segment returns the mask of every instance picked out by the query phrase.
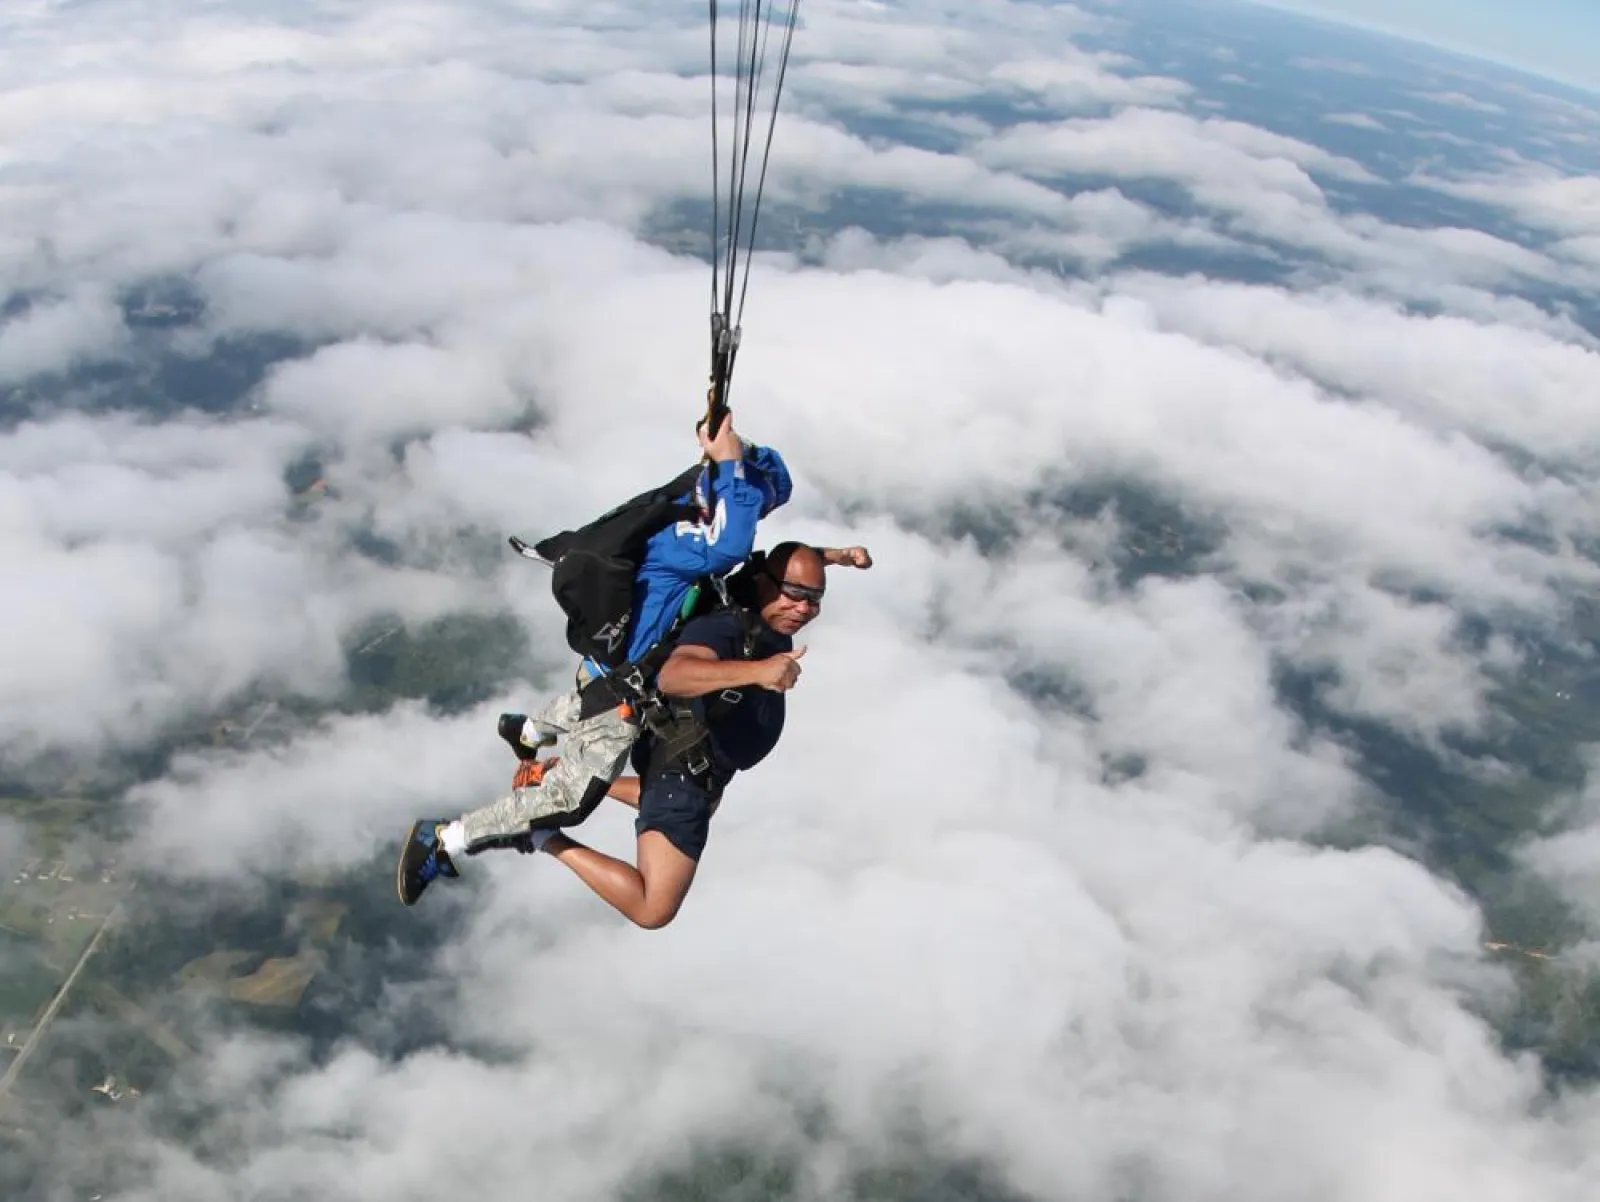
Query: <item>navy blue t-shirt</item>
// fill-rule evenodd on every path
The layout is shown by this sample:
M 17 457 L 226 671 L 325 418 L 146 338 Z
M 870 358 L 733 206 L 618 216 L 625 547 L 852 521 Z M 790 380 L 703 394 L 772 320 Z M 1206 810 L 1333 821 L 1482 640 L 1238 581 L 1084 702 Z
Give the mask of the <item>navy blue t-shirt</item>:
M 752 769 L 773 750 L 780 738 L 785 720 L 785 694 L 757 686 L 750 686 L 723 694 L 723 701 L 714 707 L 710 727 L 711 758 L 715 777 L 724 783 L 737 771 Z M 695 618 L 684 626 L 676 644 L 707 647 L 723 661 L 739 660 L 746 635 L 738 615 L 725 611 Z M 756 640 L 749 660 L 759 660 L 793 649 L 793 639 L 773 630 L 756 618 Z M 706 718 L 706 704 L 719 695 L 712 694 L 691 700 L 697 717 Z M 639 740 L 634 758 L 637 767 L 642 760 L 645 740 Z

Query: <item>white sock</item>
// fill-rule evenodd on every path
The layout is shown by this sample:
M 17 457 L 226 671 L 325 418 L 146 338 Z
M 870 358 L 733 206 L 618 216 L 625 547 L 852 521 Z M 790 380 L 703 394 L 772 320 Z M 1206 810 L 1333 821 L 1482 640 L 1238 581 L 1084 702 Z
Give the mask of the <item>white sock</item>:
M 447 824 L 439 833 L 440 842 L 445 852 L 453 858 L 464 853 L 467 846 L 467 839 L 463 823 L 458 819 Z
M 529 841 L 535 850 L 542 851 L 544 847 L 555 831 L 550 829 L 537 829 L 529 832 L 528 837 Z

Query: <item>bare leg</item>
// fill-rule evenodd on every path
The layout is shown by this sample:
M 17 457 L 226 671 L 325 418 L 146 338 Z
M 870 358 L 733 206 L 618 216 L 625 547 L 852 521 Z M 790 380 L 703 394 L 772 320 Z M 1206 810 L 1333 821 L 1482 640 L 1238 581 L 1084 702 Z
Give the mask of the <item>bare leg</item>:
M 608 796 L 638 811 L 640 805 L 641 781 L 637 776 L 618 777 L 608 789 Z
M 692 882 L 698 864 L 674 846 L 661 832 L 649 829 L 637 837 L 637 867 L 594 850 L 560 833 L 553 834 L 543 849 L 571 869 L 591 889 L 631 921 L 644 929 L 659 929 L 673 920 Z

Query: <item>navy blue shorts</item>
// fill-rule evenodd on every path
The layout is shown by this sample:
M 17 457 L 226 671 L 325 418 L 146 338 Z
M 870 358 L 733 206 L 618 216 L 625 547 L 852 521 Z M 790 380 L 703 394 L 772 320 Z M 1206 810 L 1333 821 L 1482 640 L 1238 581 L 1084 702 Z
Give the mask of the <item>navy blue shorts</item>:
M 636 833 L 641 834 L 648 830 L 659 831 L 676 848 L 697 863 L 706 845 L 715 795 L 707 788 L 681 772 L 668 771 L 648 778 L 641 784 L 639 814 L 636 820 Z

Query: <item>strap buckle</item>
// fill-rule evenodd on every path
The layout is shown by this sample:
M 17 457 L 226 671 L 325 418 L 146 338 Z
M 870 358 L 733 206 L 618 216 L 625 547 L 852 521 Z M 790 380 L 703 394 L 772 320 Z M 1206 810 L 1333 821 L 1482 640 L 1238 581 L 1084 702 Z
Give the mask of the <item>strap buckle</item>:
M 646 690 L 642 671 L 638 665 L 630 664 L 626 673 L 620 677 L 620 682 L 632 695 L 633 699 L 643 699 Z

